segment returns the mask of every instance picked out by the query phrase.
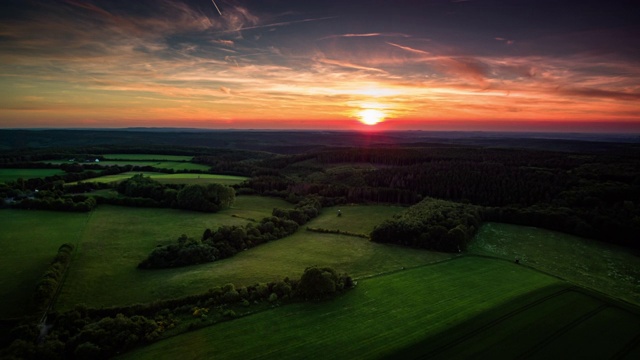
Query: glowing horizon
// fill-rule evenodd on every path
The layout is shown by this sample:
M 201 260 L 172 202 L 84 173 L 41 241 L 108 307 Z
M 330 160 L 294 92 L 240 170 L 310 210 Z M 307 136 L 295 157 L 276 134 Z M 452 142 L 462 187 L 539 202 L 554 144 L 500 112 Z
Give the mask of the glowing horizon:
M 517 130 L 554 129 L 561 131 L 587 131 L 640 132 L 640 35 L 637 20 L 623 8 L 595 1 L 579 2 L 605 11 L 586 11 L 573 19 L 565 17 L 566 10 L 580 11 L 571 0 L 561 4 L 524 0 L 519 8 L 506 6 L 500 1 L 447 1 L 407 2 L 394 6 L 384 1 L 374 4 L 361 0 L 350 2 L 328 1 L 321 4 L 289 1 L 219 1 L 221 16 L 210 0 L 126 2 L 61 0 L 41 2 L 10 1 L 0 26 L 0 128 L 67 127 L 138 127 L 256 128 L 401 129 Z M 531 11 L 530 20 L 513 21 L 521 11 Z

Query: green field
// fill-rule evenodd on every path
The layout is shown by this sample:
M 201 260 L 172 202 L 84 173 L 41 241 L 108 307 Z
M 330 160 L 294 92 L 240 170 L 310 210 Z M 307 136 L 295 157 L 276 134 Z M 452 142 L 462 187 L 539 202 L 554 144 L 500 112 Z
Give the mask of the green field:
M 495 223 L 487 223 L 482 226 L 468 250 L 470 253 L 495 256 L 511 260 L 519 258 L 522 263 L 553 274 L 585 287 L 591 288 L 636 304 L 640 304 L 640 258 L 627 250 L 614 245 L 538 228 Z
M 183 161 L 188 162 L 192 160 L 193 156 L 167 155 L 153 154 L 104 154 L 103 157 L 107 160 L 123 160 L 146 161 L 154 160 L 159 161 Z
M 337 230 L 368 235 L 376 225 L 398 213 L 404 210 L 404 207 L 394 206 L 336 206 L 323 209 L 321 214 L 307 226 L 315 228 L 321 228 L 329 230 Z M 341 217 L 337 217 L 338 209 L 341 213 Z
M 0 319 L 23 316 L 29 314 L 32 309 L 32 298 L 36 284 L 57 252 L 58 247 L 67 242 L 76 244 L 82 236 L 89 214 L 83 213 L 72 213 L 41 211 L 11 210 L 0 210 L 0 246 L 2 250 L 0 254 L 0 288 L 3 294 L 0 298 Z
M 105 160 L 98 162 L 79 163 L 82 164 L 88 164 L 106 166 L 114 166 L 112 165 L 124 166 L 128 165 L 135 166 L 149 166 L 162 169 L 171 169 L 175 171 L 188 171 L 192 170 L 203 171 L 209 171 L 210 166 L 183 161 L 169 161 L 147 160 Z M 58 165 L 63 164 L 73 164 L 69 160 L 62 159 L 58 160 L 43 161 L 43 163 L 54 164 Z
M 85 180 L 82 182 L 99 182 L 106 183 L 117 182 L 128 179 L 137 174 L 142 174 L 162 183 L 183 184 L 201 184 L 216 183 L 226 185 L 234 185 L 242 182 L 247 179 L 246 177 L 227 175 L 205 174 L 179 173 L 181 174 L 167 174 L 155 172 L 127 172 L 119 174 L 109 175 Z
M 206 165 L 198 164 L 189 162 L 173 161 L 113 161 L 108 160 L 102 161 L 98 165 L 107 166 L 117 165 L 122 166 L 128 165 L 137 166 L 150 166 L 161 169 L 171 169 L 175 171 L 185 171 L 194 170 L 203 171 L 207 171 L 211 168 Z
M 27 180 L 33 178 L 42 178 L 50 176 L 66 174 L 63 170 L 55 169 L 22 169 L 2 168 L 0 171 L 0 182 L 9 182 L 14 181 L 20 178 Z
M 503 261 L 469 257 L 464 257 L 430 266 L 426 266 L 359 281 L 357 287 L 341 297 L 325 302 L 288 305 L 174 337 L 135 351 L 122 358 L 133 359 L 174 358 L 190 359 L 205 358 L 231 359 L 240 358 L 370 359 L 385 356 L 392 358 L 416 358 L 427 355 L 449 358 L 461 358 L 488 351 L 478 358 L 513 358 L 512 354 L 517 354 L 538 349 L 552 352 L 557 346 L 543 343 L 554 329 L 575 325 L 562 336 L 568 338 L 583 333 L 580 327 L 584 322 L 571 323 L 607 302 L 570 290 L 558 280 L 532 270 Z M 618 329 L 615 335 L 621 335 L 612 347 L 604 349 L 613 355 L 640 332 L 633 320 L 640 319 L 637 314 L 611 307 L 616 312 L 612 318 L 592 318 L 603 329 Z M 605 335 L 592 347 L 598 347 L 614 336 Z M 620 328 L 616 322 L 622 314 L 628 316 Z M 562 318 L 551 321 L 549 316 L 561 314 Z M 510 338 L 511 342 L 505 345 L 502 338 Z M 511 352 L 502 353 L 503 345 Z M 491 317 L 482 317 L 487 312 Z
M 164 209 L 138 209 L 103 206 L 98 207 L 91 218 L 57 305 L 57 309 L 66 309 L 81 303 L 91 306 L 123 305 L 204 292 L 213 287 L 232 282 L 239 286 L 271 281 L 288 276 L 297 278 L 305 268 L 312 265 L 329 266 L 356 276 L 365 276 L 438 261 L 450 258 L 448 254 L 433 253 L 372 243 L 365 239 L 307 232 L 302 228 L 292 236 L 265 244 L 238 254 L 232 258 L 207 264 L 174 269 L 140 271 L 135 267 L 155 246 L 172 242 L 183 232 L 190 236 L 200 236 L 206 227 L 227 224 L 243 224 L 249 219 L 260 219 L 270 214 L 273 207 L 290 207 L 291 205 L 280 200 L 262 197 L 240 196 L 233 208 L 211 215 Z
M 206 228 L 214 229 L 222 225 L 243 225 L 247 223 L 246 218 L 262 218 L 270 215 L 273 207 L 290 207 L 291 205 L 279 199 L 251 196 L 238 197 L 232 208 L 215 214 L 192 212 L 171 209 L 135 208 L 112 206 L 99 206 L 93 213 L 88 223 L 69 272 L 68 278 L 62 291 L 56 307 L 60 309 L 70 308 L 80 303 L 95 307 L 154 301 L 159 298 L 177 297 L 185 295 L 203 292 L 218 284 L 211 284 L 212 278 L 224 279 L 224 274 L 211 273 L 211 264 L 175 269 L 144 271 L 139 270 L 135 267 L 158 245 L 173 243 L 182 233 L 199 239 Z

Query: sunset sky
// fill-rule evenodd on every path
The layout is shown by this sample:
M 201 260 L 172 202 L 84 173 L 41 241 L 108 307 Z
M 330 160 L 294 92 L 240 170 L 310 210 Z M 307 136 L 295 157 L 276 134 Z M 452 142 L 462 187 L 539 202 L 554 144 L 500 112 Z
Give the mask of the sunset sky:
M 288 129 L 381 129 L 640 132 L 640 13 L 638 1 L 541 0 L 216 0 L 220 14 L 211 0 L 131 0 L 123 1 L 41 0 L 1 0 L 0 5 L 0 128 L 123 127 L 170 127 Z

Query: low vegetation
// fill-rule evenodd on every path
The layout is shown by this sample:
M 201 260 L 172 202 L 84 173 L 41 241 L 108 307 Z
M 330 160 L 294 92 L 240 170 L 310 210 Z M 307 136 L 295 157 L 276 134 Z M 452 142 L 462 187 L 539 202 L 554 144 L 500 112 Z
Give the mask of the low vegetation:
M 464 357 L 511 358 L 586 355 L 624 358 L 640 353 L 639 291 L 640 265 L 631 250 L 549 231 L 554 230 L 636 247 L 640 222 L 637 152 L 600 154 L 415 144 L 410 146 L 369 146 L 362 148 L 318 148 L 290 155 L 224 149 L 97 146 L 72 149 L 22 149 L 0 153 L 0 171 L 44 170 L 57 172 L 34 178 L 19 177 L 0 184 L 0 196 L 11 210 L 1 210 L 3 228 L 0 283 L 8 293 L 0 302 L 2 325 L 32 316 L 49 304 L 68 266 L 66 277 L 47 319 L 51 332 L 35 347 L 38 330 L 33 322 L 14 328 L 9 353 L 22 358 L 106 358 L 128 350 L 137 358 L 166 356 L 233 358 L 264 356 L 281 358 Z M 486 221 L 539 226 L 545 230 Z M 254 332 L 270 334 L 257 341 Z M 73 261 L 68 265 L 70 248 L 74 249 Z M 48 209 L 56 212 L 22 210 Z M 55 262 L 49 259 L 58 250 Z M 355 285 L 355 290 L 340 294 Z
M 34 301 L 34 290 L 61 244 L 66 243 L 77 245 L 81 239 L 90 215 L 86 213 L 78 213 L 43 211 L 28 211 L 22 210 L 0 209 L 0 227 L 2 231 L 0 237 L 2 248 L 0 255 L 0 283 L 4 292 L 0 299 L 0 319 L 19 318 L 32 314 L 37 310 Z
M 89 309 L 82 307 L 60 314 L 52 314 L 51 328 L 46 337 L 38 345 L 32 340 L 38 336 L 39 331 L 35 324 L 21 326 L 14 331 L 15 339 L 9 347 L 2 351 L 3 356 L 22 359 L 64 358 L 69 359 L 95 359 L 108 358 L 141 345 L 149 344 L 159 339 L 166 331 L 170 332 L 181 322 L 189 322 L 189 328 L 193 329 L 238 316 L 232 308 L 240 304 L 245 308 L 264 302 L 275 304 L 283 301 L 287 303 L 309 299 L 323 299 L 337 294 L 352 287 L 354 283 L 348 275 L 337 273 L 334 269 L 310 267 L 306 269 L 299 280 L 284 279 L 280 281 L 237 288 L 232 284 L 210 290 L 203 294 L 165 301 L 159 301 L 146 305 L 106 309 Z
M 5 182 L 11 182 L 16 181 L 20 179 L 28 180 L 29 179 L 41 178 L 58 175 L 63 175 L 64 171 L 57 169 L 24 169 L 0 168 L 0 183 Z
M 71 256 L 74 246 L 67 243 L 60 246 L 56 255 L 53 259 L 37 285 L 34 296 L 34 302 L 39 309 L 44 309 L 49 306 L 60 286 L 63 277 L 71 260 Z
M 507 224 L 493 223 L 484 223 L 468 248 L 469 253 L 497 257 L 512 261 L 518 259 L 520 263 L 556 275 L 581 286 L 593 289 L 636 304 L 640 306 L 640 258 L 626 249 L 617 246 L 544 229 Z
M 185 234 L 181 236 L 176 244 L 158 247 L 145 259 L 137 266 L 143 269 L 177 267 L 204 263 L 231 257 L 240 252 L 269 241 L 279 239 L 292 234 L 302 225 L 317 215 L 321 207 L 320 201 L 312 198 L 302 200 L 292 209 L 273 208 L 272 216 L 263 218 L 258 224 L 250 222 L 243 226 L 222 226 L 215 230 L 206 229 L 201 239 L 188 238 Z

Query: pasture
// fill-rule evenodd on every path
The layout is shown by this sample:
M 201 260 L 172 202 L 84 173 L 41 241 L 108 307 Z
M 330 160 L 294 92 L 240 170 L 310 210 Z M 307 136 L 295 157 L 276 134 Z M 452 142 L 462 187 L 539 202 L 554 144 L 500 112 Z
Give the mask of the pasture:
M 36 284 L 57 252 L 58 247 L 64 243 L 71 243 L 76 245 L 81 238 L 87 221 L 90 215 L 86 213 L 73 213 L 42 211 L 13 210 L 3 209 L 0 213 L 0 226 L 2 230 L 0 236 L 0 288 L 2 292 L 0 299 L 0 319 L 30 315 L 33 307 L 32 299 Z
M 337 230 L 368 235 L 376 225 L 398 213 L 404 210 L 404 207 L 396 206 L 370 206 L 348 205 L 324 208 L 319 216 L 313 220 L 312 224 L 308 225 L 310 227 L 327 229 L 328 230 Z M 337 216 L 338 210 L 340 210 L 341 216 Z
M 220 225 L 245 224 L 249 218 L 260 219 L 270 214 L 273 207 L 288 207 L 292 205 L 277 199 L 249 196 L 240 196 L 232 208 L 215 214 L 204 214 L 165 209 L 141 209 L 101 206 L 96 209 L 89 223 L 61 295 L 56 305 L 56 309 L 69 309 L 79 302 L 94 307 L 130 304 L 205 292 L 212 287 L 233 283 L 239 286 L 271 281 L 288 276 L 298 278 L 306 267 L 313 265 L 330 266 L 358 277 L 376 274 L 448 259 L 452 255 L 413 250 L 405 248 L 372 243 L 365 239 L 329 234 L 318 234 L 305 231 L 303 227 L 291 236 L 270 242 L 237 254 L 232 258 L 205 264 L 181 268 L 157 270 L 139 270 L 135 267 L 156 246 L 174 242 L 181 233 L 199 238 L 206 227 L 214 228 Z
M 142 260 L 158 245 L 173 243 L 182 234 L 199 239 L 206 228 L 214 229 L 222 225 L 243 225 L 248 222 L 245 218 L 256 217 L 260 219 L 270 215 L 273 207 L 290 207 L 290 204 L 278 199 L 250 196 L 238 197 L 232 208 L 214 214 L 184 211 L 172 209 L 136 208 L 103 205 L 94 210 L 78 247 L 76 255 L 70 267 L 69 275 L 56 305 L 57 309 L 68 309 L 79 303 L 97 307 L 142 302 L 149 302 L 159 298 L 177 297 L 183 295 L 203 292 L 214 286 L 209 282 L 210 274 L 201 266 L 164 270 L 142 271 L 136 268 L 138 263 Z
M 519 258 L 521 263 L 554 274 L 581 286 L 591 288 L 636 304 L 640 304 L 640 258 L 627 250 L 610 244 L 538 228 L 496 223 L 487 223 L 482 226 L 468 249 L 469 253 L 499 257 L 513 261 L 515 258 Z
M 322 302 L 287 305 L 173 337 L 126 354 L 123 359 L 181 358 L 186 359 L 208 358 L 231 359 L 239 358 L 320 359 L 420 358 L 424 357 L 457 358 L 474 355 L 483 358 L 512 358 L 525 354 L 540 358 L 546 356 L 594 353 L 610 356 L 620 353 L 640 332 L 640 316 L 633 310 L 617 307 L 615 303 L 572 288 L 557 279 L 506 261 L 472 257 L 462 257 L 453 260 L 366 279 L 359 280 L 356 288 L 335 299 Z M 580 341 L 581 336 L 595 337 L 594 342 Z
M 118 160 L 108 160 L 104 161 L 100 161 L 99 165 L 106 166 L 111 166 L 116 165 L 123 166 L 127 165 L 136 166 L 149 166 L 161 169 L 171 169 L 175 171 L 188 171 L 192 170 L 203 171 L 207 171 L 211 168 L 206 165 L 198 164 L 189 162 L 177 161 L 154 161 L 156 160 L 148 161 Z
M 66 173 L 64 171 L 57 169 L 38 169 L 0 168 L 0 182 L 8 182 L 15 181 L 20 178 L 24 179 L 41 178 L 57 175 L 63 175 Z
M 152 154 L 104 154 L 103 158 L 107 160 L 128 160 L 139 161 L 181 161 L 188 162 L 192 160 L 193 156 L 170 155 Z
M 127 172 L 123 173 L 110 175 L 84 180 L 83 182 L 93 182 L 110 183 L 122 181 L 128 179 L 137 174 L 142 174 L 151 178 L 161 183 L 182 184 L 203 184 L 216 183 L 226 185 L 233 185 L 238 184 L 247 179 L 246 177 L 227 175 L 205 174 L 182 173 L 174 174 L 169 174 L 154 172 Z

